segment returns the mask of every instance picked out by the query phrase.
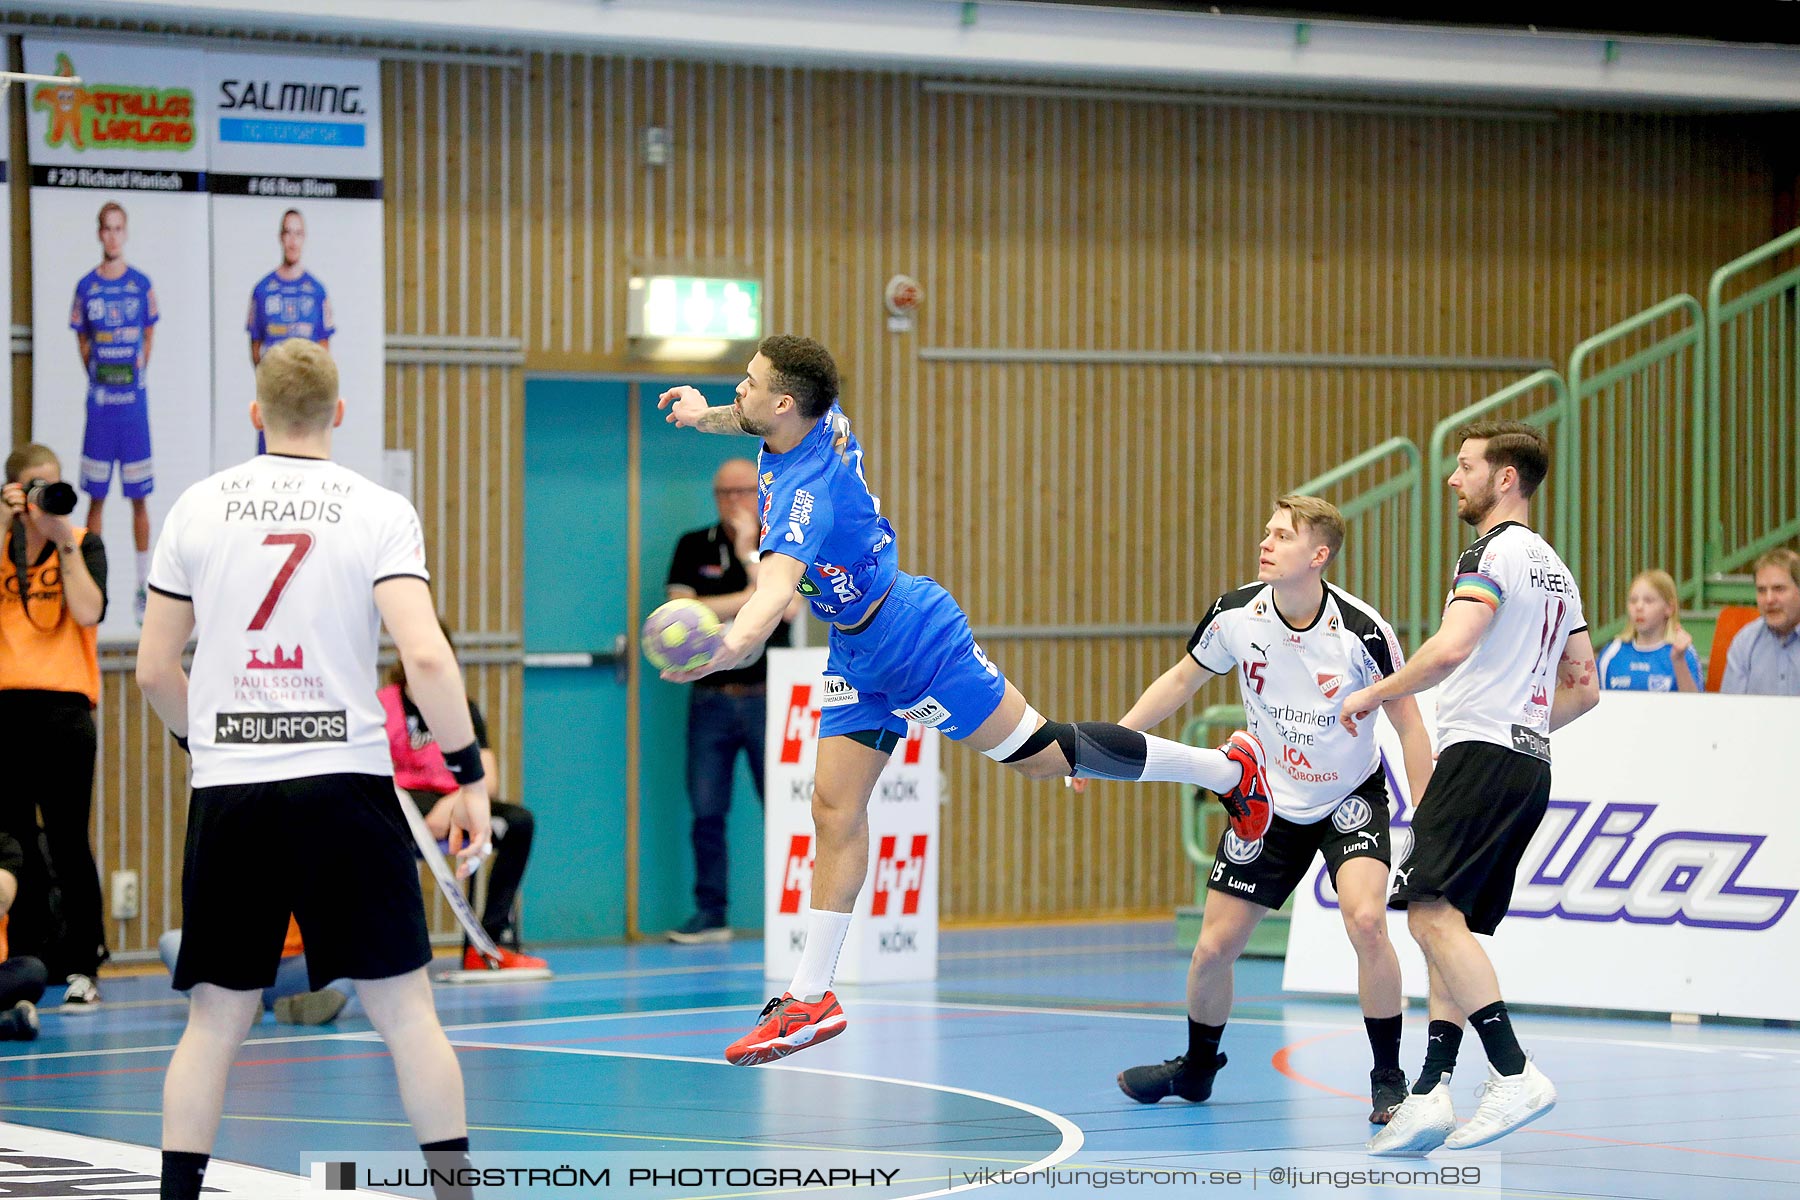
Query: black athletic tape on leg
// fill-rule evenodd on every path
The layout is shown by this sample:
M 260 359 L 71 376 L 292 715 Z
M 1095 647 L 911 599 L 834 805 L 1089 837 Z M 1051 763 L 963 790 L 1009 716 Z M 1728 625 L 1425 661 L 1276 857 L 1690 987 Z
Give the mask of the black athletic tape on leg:
M 1115 724 L 1083 721 L 1074 725 L 1075 738 L 1075 754 L 1070 759 L 1073 772 L 1077 777 L 1135 781 L 1142 780 L 1147 760 L 1147 742 L 1143 733 Z
M 1047 720 L 1036 732 L 1029 736 L 1015 752 L 1000 761 L 1006 764 L 1027 760 L 1053 743 L 1059 744 L 1067 760 L 1073 765 L 1073 752 L 1076 734 L 1074 726 Z

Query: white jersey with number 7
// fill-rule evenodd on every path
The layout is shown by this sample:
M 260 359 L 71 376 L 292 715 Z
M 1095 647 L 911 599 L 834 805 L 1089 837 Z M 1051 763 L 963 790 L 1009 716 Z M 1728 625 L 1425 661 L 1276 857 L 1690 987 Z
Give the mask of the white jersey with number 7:
M 418 516 L 405 498 L 334 462 L 265 454 L 188 487 L 165 519 L 153 558 L 148 587 L 194 605 L 197 643 L 190 679 L 188 710 L 194 787 L 263 782 L 335 773 L 392 774 L 392 765 L 375 685 L 380 618 L 372 594 L 377 582 L 402 575 L 428 579 Z

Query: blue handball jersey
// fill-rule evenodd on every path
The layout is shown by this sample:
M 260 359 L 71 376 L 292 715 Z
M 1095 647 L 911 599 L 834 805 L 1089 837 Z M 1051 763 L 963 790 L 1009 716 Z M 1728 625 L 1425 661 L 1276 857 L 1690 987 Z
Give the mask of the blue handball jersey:
M 105 279 L 96 269 L 83 276 L 76 286 L 70 318 L 70 327 L 89 342 L 90 402 L 101 405 L 133 404 L 144 396 L 140 365 L 145 331 L 159 320 L 156 296 L 149 278 L 135 268 L 128 267 L 117 279 Z
M 335 332 L 329 300 L 324 286 L 308 272 L 293 280 L 282 279 L 277 271 L 270 271 L 253 288 L 245 329 L 252 341 L 260 342 L 266 348 L 293 338 L 321 341 L 329 339 Z
M 763 448 L 758 463 L 762 554 L 779 553 L 800 560 L 807 568 L 798 588 L 820 618 L 839 625 L 855 625 L 886 592 L 898 573 L 895 534 L 863 478 L 863 453 L 841 408 L 834 404 L 797 447 L 780 455 Z
M 1609 690 L 1640 690 L 1656 692 L 1670 692 L 1679 690 L 1676 684 L 1672 648 L 1667 642 L 1647 651 L 1638 649 L 1631 641 L 1613 640 L 1602 653 L 1598 665 L 1602 688 Z M 1691 676 L 1702 692 L 1706 686 L 1698 656 L 1690 646 L 1685 656 Z

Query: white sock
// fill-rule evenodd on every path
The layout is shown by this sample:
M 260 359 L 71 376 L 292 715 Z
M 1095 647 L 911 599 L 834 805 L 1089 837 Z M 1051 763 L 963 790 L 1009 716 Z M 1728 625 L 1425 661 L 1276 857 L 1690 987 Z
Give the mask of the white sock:
M 1222 793 L 1237 785 L 1241 778 L 1241 769 L 1220 750 L 1196 747 L 1146 734 L 1146 761 L 1141 781 L 1154 781 L 1196 784 L 1217 793 Z
M 146 585 L 150 561 L 150 552 L 146 550 L 136 551 L 136 558 L 137 578 L 139 586 Z
M 806 940 L 801 959 L 788 991 L 796 999 L 815 1002 L 830 988 L 843 945 L 853 914 L 808 908 Z

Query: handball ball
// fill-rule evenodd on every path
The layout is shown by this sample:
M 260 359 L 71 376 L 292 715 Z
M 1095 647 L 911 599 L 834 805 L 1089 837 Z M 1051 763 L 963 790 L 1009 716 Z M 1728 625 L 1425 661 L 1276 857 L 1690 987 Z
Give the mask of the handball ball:
M 721 623 L 713 611 L 697 599 L 680 598 L 661 605 L 648 616 L 642 629 L 641 644 L 646 659 L 660 671 L 668 669 L 688 670 L 703 666 L 712 658 L 722 638 Z

